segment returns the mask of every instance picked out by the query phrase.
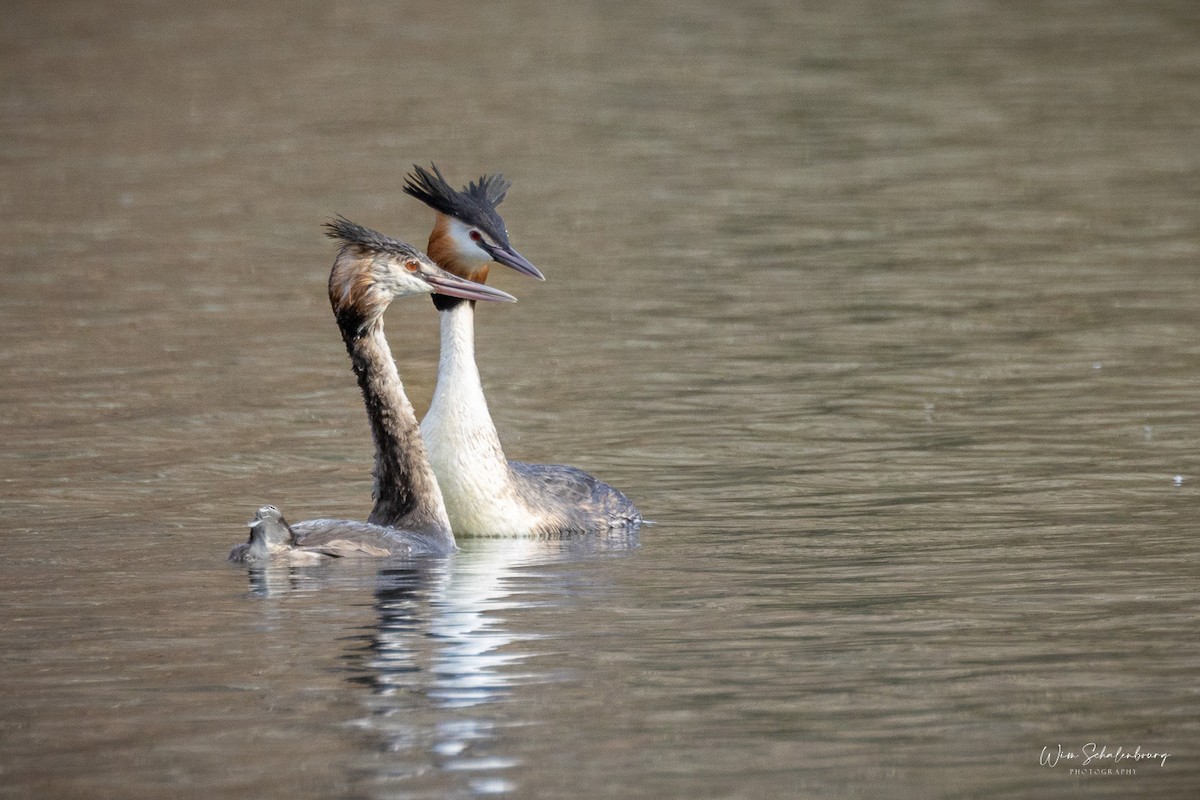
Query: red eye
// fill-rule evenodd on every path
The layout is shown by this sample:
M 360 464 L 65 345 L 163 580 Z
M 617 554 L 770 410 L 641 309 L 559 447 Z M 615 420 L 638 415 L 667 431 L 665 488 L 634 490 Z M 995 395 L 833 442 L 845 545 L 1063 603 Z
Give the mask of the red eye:
M 404 267 L 408 272 L 413 273 L 417 272 L 419 268 L 418 262 L 410 261 L 404 261 Z
M 472 240 L 477 243 L 482 241 L 482 236 L 480 232 L 476 230 L 472 230 L 469 235 Z

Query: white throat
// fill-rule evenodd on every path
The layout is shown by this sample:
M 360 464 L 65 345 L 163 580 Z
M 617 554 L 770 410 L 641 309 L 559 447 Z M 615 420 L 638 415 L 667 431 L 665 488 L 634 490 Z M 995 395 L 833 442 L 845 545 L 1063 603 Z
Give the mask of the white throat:
M 536 525 L 537 515 L 520 502 L 514 491 L 510 471 L 488 408 L 475 358 L 473 303 L 462 302 L 440 313 L 441 347 L 437 383 L 429 410 L 421 424 L 421 432 L 428 451 L 430 463 L 438 479 L 453 532 L 464 535 L 527 535 Z
M 454 257 L 459 264 L 476 267 L 492 264 L 492 259 L 471 237 L 472 228 L 454 217 L 447 216 L 446 230 L 453 247 Z

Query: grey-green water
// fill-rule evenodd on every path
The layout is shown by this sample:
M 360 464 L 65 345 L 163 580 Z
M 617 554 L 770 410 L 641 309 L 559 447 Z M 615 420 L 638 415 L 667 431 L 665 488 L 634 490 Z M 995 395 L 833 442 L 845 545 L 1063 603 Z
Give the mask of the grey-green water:
M 543 798 L 1184 797 L 1200 785 L 1197 488 L 1200 483 L 1200 15 L 1193 3 L 513 3 L 8 3 L 0 33 L 0 482 L 0 797 Z M 257 504 L 274 501 L 293 518 L 366 515 L 371 451 L 361 405 L 323 291 L 333 253 L 318 225 L 334 212 L 422 244 L 432 219 L 399 189 L 410 163 L 434 160 L 458 181 L 500 169 L 515 182 L 503 209 L 514 244 L 549 275 L 545 284 L 492 273 L 522 303 L 479 310 L 479 354 L 493 412 L 512 458 L 578 464 L 625 490 L 656 523 L 633 541 L 465 541 L 455 557 L 414 566 L 367 563 L 249 573 L 222 561 Z M 387 328 L 408 390 L 420 409 L 433 391 L 436 312 L 421 298 L 395 304 Z M 1171 754 L 1167 759 L 1088 764 L 1135 775 L 1076 774 L 1087 743 Z M 1041 764 L 1059 746 L 1082 757 Z

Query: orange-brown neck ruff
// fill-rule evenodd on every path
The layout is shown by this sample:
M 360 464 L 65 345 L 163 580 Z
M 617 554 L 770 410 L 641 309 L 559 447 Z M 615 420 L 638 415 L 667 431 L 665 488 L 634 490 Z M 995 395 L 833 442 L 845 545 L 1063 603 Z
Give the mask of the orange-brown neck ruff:
M 438 212 L 428 243 L 427 255 L 439 266 L 457 276 L 480 283 L 485 283 L 489 274 L 490 261 L 482 260 L 476 261 L 460 258 L 457 242 L 451 228 L 451 217 Z

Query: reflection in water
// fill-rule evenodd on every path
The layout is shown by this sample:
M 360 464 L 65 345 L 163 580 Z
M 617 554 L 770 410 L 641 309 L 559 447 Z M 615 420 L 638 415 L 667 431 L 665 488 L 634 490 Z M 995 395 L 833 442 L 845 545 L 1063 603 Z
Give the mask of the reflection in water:
M 464 541 L 461 551 L 452 557 L 380 569 L 374 587 L 377 622 L 361 649 L 351 654 L 364 684 L 370 687 L 369 714 L 355 724 L 380 739 L 380 750 L 389 754 L 365 780 L 369 783 L 427 783 L 444 791 L 447 777 L 460 775 L 469 794 L 493 794 L 515 790 L 515 782 L 505 774 L 519 762 L 494 750 L 501 729 L 533 724 L 505 702 L 519 685 L 563 680 L 562 674 L 525 665 L 538 652 L 531 643 L 545 636 L 517 629 L 505 614 L 537 606 L 543 597 L 559 592 L 554 571 L 531 573 L 528 568 L 575 559 L 593 552 L 626 550 L 637 546 L 637 532 L 625 532 L 618 535 L 576 537 L 560 540 L 487 539 Z M 292 571 L 288 586 L 306 590 L 315 584 L 299 575 L 303 569 Z
M 321 586 L 320 573 L 317 568 L 308 568 L 291 565 L 282 560 L 278 560 L 248 566 L 249 591 L 253 596 L 262 597 L 300 592 L 310 592 L 318 590 Z

